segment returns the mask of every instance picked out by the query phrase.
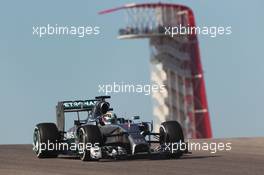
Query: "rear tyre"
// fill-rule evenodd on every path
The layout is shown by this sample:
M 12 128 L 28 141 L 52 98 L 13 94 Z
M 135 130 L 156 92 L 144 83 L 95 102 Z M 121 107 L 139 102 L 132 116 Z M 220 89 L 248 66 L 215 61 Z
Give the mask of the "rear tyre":
M 53 123 L 39 123 L 41 124 L 37 124 L 34 130 L 33 137 L 33 150 L 39 159 L 40 158 L 54 158 L 58 156 L 58 150 L 55 150 L 55 146 L 58 142 L 60 139 L 60 135 L 57 126 Z M 48 148 L 49 146 L 49 150 Z
M 90 155 L 90 150 L 85 148 L 92 146 L 96 146 L 100 147 L 101 146 L 103 142 L 103 138 L 100 130 L 98 126 L 94 125 L 86 125 L 79 128 L 78 136 L 79 138 L 79 143 L 83 146 L 79 152 L 81 160 L 84 161 L 92 160 L 91 156 Z
M 168 144 L 172 145 L 174 143 L 184 143 L 184 137 L 182 128 L 180 124 L 176 121 L 166 121 L 161 124 L 159 132 L 160 132 L 160 137 L 159 142 L 160 140 L 160 145 L 166 145 L 164 144 L 170 145 Z M 172 158 L 178 158 L 182 156 L 183 152 L 178 148 L 178 149 L 176 152 L 174 149 L 173 153 L 171 149 L 169 157 Z

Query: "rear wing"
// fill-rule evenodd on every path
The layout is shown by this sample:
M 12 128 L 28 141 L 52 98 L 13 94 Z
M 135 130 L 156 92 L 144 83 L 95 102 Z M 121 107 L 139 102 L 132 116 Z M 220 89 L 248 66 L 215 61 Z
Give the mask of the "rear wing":
M 70 112 L 87 111 L 92 110 L 98 100 L 89 100 L 81 101 L 83 100 L 79 100 L 77 101 L 67 101 L 59 102 L 57 106 L 62 105 L 62 107 L 65 113 L 66 112 Z
M 97 96 L 99 97 L 95 97 L 95 99 L 89 100 L 85 100 L 67 101 L 59 101 L 56 107 L 56 112 L 57 124 L 58 130 L 64 132 L 65 130 L 65 113 L 70 112 L 77 112 L 88 111 L 86 112 L 92 111 L 99 102 L 104 102 L 105 100 L 106 99 L 111 97 L 109 96 Z

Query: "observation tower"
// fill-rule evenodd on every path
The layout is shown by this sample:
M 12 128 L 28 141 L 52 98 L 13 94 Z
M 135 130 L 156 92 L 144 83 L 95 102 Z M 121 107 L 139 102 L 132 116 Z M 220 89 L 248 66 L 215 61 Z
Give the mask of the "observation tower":
M 142 4 L 129 4 L 119 7 L 107 10 L 101 11 L 100 14 L 106 14 L 119 11 L 125 11 L 125 24 L 119 31 L 118 39 L 148 39 L 150 47 L 151 79 L 154 84 L 161 85 L 165 85 L 165 91 L 152 93 L 154 101 L 154 107 L 153 111 L 155 124 L 159 126 L 161 122 L 171 120 L 176 120 L 182 125 L 184 132 L 186 138 L 211 138 L 212 134 L 205 87 L 204 76 L 200 56 L 197 36 L 195 33 L 188 35 L 179 35 L 172 36 L 166 34 L 166 29 L 173 27 L 177 27 L 181 26 L 188 27 L 195 27 L 195 22 L 194 15 L 191 9 L 182 5 L 162 3 L 146 3 Z

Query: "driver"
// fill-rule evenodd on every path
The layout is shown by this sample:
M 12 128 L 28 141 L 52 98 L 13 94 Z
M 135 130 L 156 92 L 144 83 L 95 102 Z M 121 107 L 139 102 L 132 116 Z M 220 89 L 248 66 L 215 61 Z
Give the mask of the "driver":
M 103 125 L 116 124 L 117 120 L 117 117 L 115 113 L 111 112 L 107 112 L 107 113 L 102 115 L 100 118 L 100 124 Z

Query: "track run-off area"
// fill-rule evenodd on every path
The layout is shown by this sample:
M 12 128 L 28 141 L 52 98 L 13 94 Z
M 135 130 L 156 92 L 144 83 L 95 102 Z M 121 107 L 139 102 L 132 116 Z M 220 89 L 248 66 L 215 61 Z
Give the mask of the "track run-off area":
M 192 151 L 192 154 L 188 154 L 179 159 L 140 158 L 136 159 L 122 160 L 103 159 L 99 161 L 82 162 L 82 161 L 75 157 L 66 156 L 59 156 L 58 158 L 42 159 L 38 159 L 32 151 L 32 145 L 0 145 L 0 175 L 81 175 L 133 175 L 137 174 L 150 175 L 154 175 L 158 174 L 163 175 L 167 174 L 190 175 L 255 175 L 264 175 L 264 138 L 234 138 L 232 139 L 210 139 L 192 140 L 189 142 L 206 143 L 231 143 L 232 150 L 226 151 L 217 151 L 216 153 L 212 153 L 209 151 Z

